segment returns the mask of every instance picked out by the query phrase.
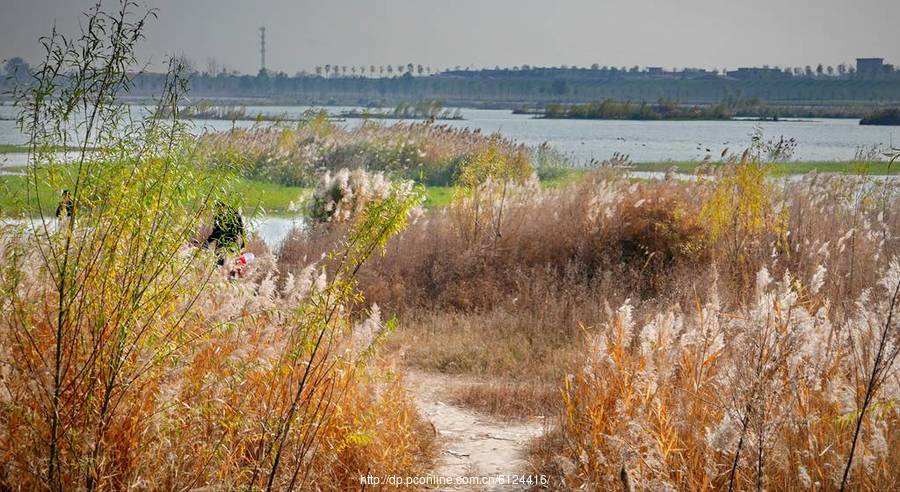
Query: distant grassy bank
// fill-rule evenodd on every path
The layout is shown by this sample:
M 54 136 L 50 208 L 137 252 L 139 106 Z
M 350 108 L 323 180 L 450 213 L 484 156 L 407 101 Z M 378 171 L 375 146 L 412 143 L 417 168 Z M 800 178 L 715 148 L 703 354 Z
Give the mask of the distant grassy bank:
M 731 120 L 732 114 L 725 105 L 705 106 L 686 106 L 674 103 L 660 103 L 656 104 L 621 102 L 606 100 L 605 101 L 582 104 L 551 104 L 542 109 L 514 111 L 514 114 L 533 114 L 536 118 L 551 119 L 586 119 L 609 120 L 640 120 L 644 121 L 661 120 Z
M 873 113 L 861 119 L 860 124 L 863 125 L 890 126 L 900 126 L 900 108 L 892 108 Z
M 28 153 L 30 149 L 27 145 L 9 144 L 0 144 L 0 154 L 11 153 Z M 54 152 L 59 152 L 80 151 L 81 147 L 69 146 L 64 147 L 62 146 L 53 146 L 46 149 L 47 151 Z M 94 148 L 90 147 L 86 150 L 95 150 Z
M 885 161 L 853 162 L 844 161 L 810 161 L 806 162 L 786 162 L 773 164 L 773 174 L 777 176 L 805 174 L 811 172 L 847 174 L 885 175 L 895 175 L 900 174 L 900 166 L 896 163 L 889 167 L 889 163 Z M 711 163 L 704 163 L 693 161 L 668 161 L 664 162 L 638 163 L 633 164 L 633 170 L 645 172 L 663 172 L 674 168 L 675 172 L 685 174 L 693 174 L 702 166 L 714 166 L 723 164 Z
M 654 103 L 644 102 L 634 103 L 609 100 L 577 104 L 565 104 L 555 103 L 540 107 L 527 107 L 514 110 L 513 114 L 530 114 L 538 118 L 549 119 L 633 120 L 644 121 L 688 121 L 693 120 L 726 121 L 738 118 L 744 119 L 777 120 L 784 118 L 840 118 L 857 119 L 866 117 L 879 108 L 872 106 L 823 106 L 771 105 L 756 99 L 747 100 L 727 99 L 715 104 L 701 104 L 691 105 L 673 101 L 664 100 Z

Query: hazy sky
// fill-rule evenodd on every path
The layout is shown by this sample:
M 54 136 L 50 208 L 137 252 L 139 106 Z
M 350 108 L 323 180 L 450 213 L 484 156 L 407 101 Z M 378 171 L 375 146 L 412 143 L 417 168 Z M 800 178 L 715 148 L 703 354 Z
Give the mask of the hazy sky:
M 456 66 L 583 65 L 646 66 L 724 68 L 762 64 L 797 66 L 848 62 L 859 56 L 879 56 L 900 66 L 900 1 L 894 0 L 334 0 L 148 0 L 143 5 L 159 8 L 159 19 L 151 24 L 141 56 L 157 63 L 170 53 L 185 54 L 203 71 L 211 58 L 231 69 L 255 73 L 259 66 L 259 26 L 266 25 L 268 69 L 292 73 L 328 63 L 342 65 L 420 64 L 440 68 Z M 33 62 L 40 52 L 37 40 L 56 21 L 61 30 L 75 32 L 80 13 L 95 0 L 0 0 L 0 60 L 19 55 Z M 104 4 L 114 8 L 119 3 L 106 0 Z

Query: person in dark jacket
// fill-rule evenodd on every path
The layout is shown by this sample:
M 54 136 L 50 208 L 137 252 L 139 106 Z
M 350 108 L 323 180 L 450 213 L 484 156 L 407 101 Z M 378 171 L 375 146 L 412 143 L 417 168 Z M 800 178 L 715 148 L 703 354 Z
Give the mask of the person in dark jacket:
M 61 197 L 55 212 L 57 219 L 73 218 L 74 213 L 74 203 L 72 199 L 70 191 L 67 188 L 62 191 Z
M 235 208 L 225 204 L 218 200 L 215 205 L 214 219 L 212 231 L 205 241 L 204 247 L 207 248 L 212 244 L 218 257 L 217 264 L 220 266 L 224 265 L 226 254 L 234 254 L 239 252 L 245 245 L 245 234 L 243 222 L 239 213 Z

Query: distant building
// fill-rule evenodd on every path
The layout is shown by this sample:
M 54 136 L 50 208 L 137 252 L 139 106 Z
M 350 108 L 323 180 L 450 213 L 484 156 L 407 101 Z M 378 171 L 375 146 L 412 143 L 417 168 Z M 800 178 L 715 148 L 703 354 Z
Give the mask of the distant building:
M 776 79 L 780 79 L 789 77 L 781 70 L 776 68 L 758 67 L 741 67 L 736 70 L 726 72 L 728 76 L 736 79 L 745 80 Z
M 856 58 L 857 73 L 861 75 L 875 75 L 889 73 L 893 72 L 893 65 L 885 64 L 883 58 Z
M 647 67 L 647 70 L 646 68 L 648 74 L 656 75 L 660 75 L 664 73 L 664 71 L 663 67 Z
M 880 73 L 883 69 L 884 65 L 884 58 L 856 58 L 857 73 L 862 74 Z

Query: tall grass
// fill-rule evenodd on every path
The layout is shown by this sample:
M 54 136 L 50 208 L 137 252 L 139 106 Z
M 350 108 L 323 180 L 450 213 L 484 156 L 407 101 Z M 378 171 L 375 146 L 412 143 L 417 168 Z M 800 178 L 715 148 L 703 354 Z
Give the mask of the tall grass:
M 896 381 L 884 382 L 879 398 L 869 389 L 870 372 L 884 378 L 888 365 L 878 354 L 891 331 L 900 271 L 894 262 L 880 286 L 863 295 L 856 309 L 844 316 L 835 316 L 831 305 L 819 297 L 822 278 L 802 280 L 787 275 L 775 282 L 764 268 L 759 274 L 755 296 L 741 308 L 726 310 L 714 299 L 686 315 L 676 309 L 662 310 L 643 326 L 634 321 L 630 304 L 624 304 L 593 340 L 584 368 L 567 380 L 559 452 L 578 470 L 560 479 L 560 485 L 578 489 L 584 484 L 603 489 L 619 488 L 626 481 L 633 490 L 672 490 L 825 489 L 883 490 L 896 483 L 897 441 Z M 857 464 L 851 466 L 855 446 Z
M 758 140 L 750 150 L 715 166 L 697 182 L 632 182 L 601 168 L 563 187 L 543 188 L 508 181 L 505 194 L 485 194 L 491 180 L 474 181 L 484 199 L 476 203 L 470 194 L 459 195 L 449 207 L 428 210 L 391 244 L 384 255 L 359 270 L 360 285 L 369 300 L 405 321 L 396 339 L 387 342 L 408 364 L 429 370 L 474 376 L 477 380 L 456 390 L 455 400 L 484 411 L 515 418 L 558 414 L 559 427 L 533 448 L 536 468 L 556 475 L 556 488 L 634 490 L 772 489 L 779 490 L 835 488 L 879 490 L 896 482 L 896 349 L 895 299 L 899 221 L 896 183 L 862 176 L 809 175 L 797 180 L 773 180 L 770 163 L 790 150 L 791 142 Z M 334 228 L 301 232 L 284 244 L 278 260 L 283 271 L 293 271 L 303 258 L 316 258 L 335 240 Z
M 71 39 L 54 33 L 43 41 L 48 57 L 20 94 L 22 128 L 30 135 L 29 208 L 40 214 L 21 226 L 0 225 L 0 348 L 0 488 L 22 490 L 84 490 L 231 488 L 278 490 L 347 490 L 364 473 L 415 474 L 430 457 L 430 441 L 389 362 L 374 351 L 395 323 L 383 320 L 377 307 L 365 308 L 354 278 L 361 265 L 406 226 L 408 214 L 421 200 L 409 187 L 393 187 L 361 208 L 330 251 L 328 262 L 309 261 L 298 275 L 280 275 L 270 254 L 257 248 L 258 258 L 238 280 L 216 266 L 212 255 L 189 245 L 203 223 L 209 220 L 212 199 L 235 201 L 221 181 L 195 171 L 195 148 L 177 121 L 133 120 L 118 98 L 129 90 L 135 48 L 153 11 L 140 16 L 127 0 L 112 14 L 98 6 L 84 16 L 82 35 Z M 183 84 L 178 65 L 173 61 L 162 102 L 176 118 Z M 71 213 L 52 221 L 56 203 L 44 203 L 40 188 L 70 189 Z M 73 137 L 82 151 L 74 163 L 51 167 L 54 146 L 69 146 Z
M 882 490 L 897 482 L 897 385 L 895 361 L 897 292 L 900 285 L 896 256 L 898 227 L 896 185 L 889 181 L 811 175 L 797 181 L 777 182 L 766 179 L 764 162 L 745 156 L 700 186 L 713 275 L 707 275 L 707 288 L 694 293 L 691 304 L 661 295 L 654 310 L 640 310 L 641 302 L 625 301 L 593 330 L 586 347 L 584 366 L 566 377 L 563 409 L 559 431 L 534 449 L 540 466 L 558 473 L 557 487 L 641 490 L 851 489 Z
M 331 123 L 323 112 L 291 127 L 258 127 L 251 129 L 236 129 L 226 132 L 204 136 L 200 144 L 200 160 L 210 165 L 235 170 L 252 179 L 268 180 L 291 186 L 316 186 L 320 173 L 326 171 L 336 172 L 343 168 L 383 172 L 392 177 L 411 179 L 426 185 L 446 185 L 452 183 L 465 161 L 490 147 L 512 156 L 527 153 L 525 146 L 496 136 L 486 136 L 475 130 L 454 128 L 429 122 L 406 124 L 382 125 L 369 120 L 353 130 Z

